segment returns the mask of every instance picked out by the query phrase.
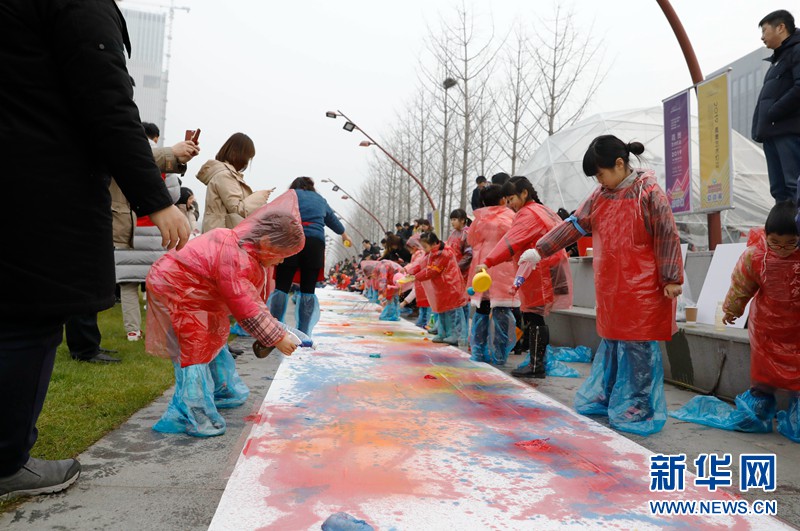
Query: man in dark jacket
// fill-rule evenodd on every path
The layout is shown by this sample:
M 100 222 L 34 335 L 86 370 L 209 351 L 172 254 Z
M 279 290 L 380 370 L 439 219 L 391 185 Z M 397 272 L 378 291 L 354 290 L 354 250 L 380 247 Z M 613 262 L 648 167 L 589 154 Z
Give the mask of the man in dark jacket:
M 109 184 L 112 173 L 137 214 L 150 215 L 168 247 L 182 246 L 189 237 L 187 220 L 173 204 L 160 175 L 144 134 L 125 63 L 130 46 L 124 21 L 113 0 L 3 0 L 0 4 L 0 154 L 5 166 L 3 202 L 0 213 L 1 226 L 15 228 L 5 232 L 0 260 L 0 277 L 5 279 L 5 289 L 0 290 L 0 401 L 4 406 L 0 432 L 0 497 L 56 492 L 75 482 L 81 468 L 75 459 L 52 461 L 30 458 L 29 451 L 37 439 L 36 423 L 46 395 L 65 316 L 99 311 L 113 306 L 115 281 Z
M 771 196 L 778 202 L 789 199 L 796 201 L 798 181 L 800 177 L 800 44 L 800 33 L 796 30 L 793 16 L 788 11 L 780 10 L 769 14 L 759 22 L 762 32 L 762 42 L 775 53 L 768 59 L 772 64 L 766 74 L 754 114 L 751 138 L 762 143 L 767 162 Z
M 480 198 L 480 193 L 482 189 L 486 186 L 487 180 L 484 176 L 478 176 L 476 179 L 476 188 L 473 190 L 471 198 L 471 207 L 473 212 L 478 209 L 482 206 Z

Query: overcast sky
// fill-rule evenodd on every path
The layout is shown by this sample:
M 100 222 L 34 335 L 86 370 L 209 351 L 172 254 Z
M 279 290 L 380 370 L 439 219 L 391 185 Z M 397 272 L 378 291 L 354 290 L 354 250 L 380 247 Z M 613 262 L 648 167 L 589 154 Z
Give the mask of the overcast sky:
M 354 194 L 367 175 L 368 149 L 358 147 L 360 134 L 342 131 L 343 122 L 324 118 L 325 111 L 340 109 L 379 141 L 418 87 L 418 66 L 430 27 L 437 27 L 441 17 L 452 19 L 459 0 L 350 1 L 311 0 L 292 2 L 244 0 L 176 0 L 176 5 L 191 7 L 190 13 L 176 12 L 165 137 L 167 145 L 183 139 L 184 129 L 202 127 L 201 155 L 190 164 L 185 181 L 202 201 L 205 187 L 193 177 L 203 162 L 212 157 L 231 133 L 242 130 L 253 138 L 258 152 L 245 178 L 254 189 L 272 188 L 284 191 L 295 176 L 331 177 Z M 574 0 L 579 32 L 592 32 L 605 43 L 604 62 L 612 68 L 593 101 L 588 114 L 657 104 L 692 83 L 675 37 L 655 0 Z M 761 46 L 758 22 L 768 12 L 793 5 L 770 0 L 671 0 L 693 43 L 702 71 L 707 74 Z M 465 4 L 476 15 L 476 25 L 492 20 L 497 34 L 501 34 L 517 19 L 534 22 L 553 13 L 551 0 L 476 0 Z M 346 216 L 353 206 L 318 184 L 332 206 Z M 121 6 L 137 9 L 144 4 L 168 4 L 168 0 L 124 1 Z

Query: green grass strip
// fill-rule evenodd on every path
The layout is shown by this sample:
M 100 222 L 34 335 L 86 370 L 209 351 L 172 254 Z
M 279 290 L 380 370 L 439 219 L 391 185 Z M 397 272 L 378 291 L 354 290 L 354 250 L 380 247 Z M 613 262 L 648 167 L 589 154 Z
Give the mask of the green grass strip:
M 163 394 L 174 382 L 172 363 L 168 360 L 154 357 L 144 351 L 144 340 L 129 343 L 123 326 L 121 305 L 117 305 L 98 315 L 98 325 L 103 337 L 101 344 L 103 348 L 117 350 L 112 356 L 123 359 L 121 363 L 105 364 L 78 362 L 71 359 L 65 340 L 58 348 L 56 361 L 46 400 L 37 425 L 39 432 L 38 440 L 31 452 L 33 456 L 44 459 L 63 459 L 77 456 L 109 432 L 121 425 L 135 413 Z M 0 513 L 19 505 L 19 499 L 0 503 Z

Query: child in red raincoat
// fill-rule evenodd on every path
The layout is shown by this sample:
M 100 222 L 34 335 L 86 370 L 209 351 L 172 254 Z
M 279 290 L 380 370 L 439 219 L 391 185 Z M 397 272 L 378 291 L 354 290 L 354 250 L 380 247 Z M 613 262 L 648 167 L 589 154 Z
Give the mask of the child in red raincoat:
M 798 229 L 794 221 L 796 210 L 792 202 L 783 202 L 774 206 L 769 214 L 764 229 L 752 229 L 748 241 L 748 246 L 739 259 L 732 274 L 730 287 L 723 305 L 725 324 L 732 323 L 742 315 L 747 304 L 751 300 L 748 327 L 751 348 L 750 355 L 751 388 L 735 398 L 735 409 L 713 396 L 696 396 L 683 407 L 669 414 L 675 418 L 727 430 L 768 433 L 772 431 L 776 409 L 775 390 L 780 389 L 788 390 L 791 394 L 788 410 L 778 412 L 778 431 L 794 442 L 800 442 L 800 337 L 796 325 L 800 317 L 800 251 L 798 247 Z
M 578 391 L 575 404 L 577 412 L 584 414 L 608 415 L 611 427 L 646 436 L 661 431 L 666 420 L 666 406 L 663 390 L 663 369 L 658 341 L 668 341 L 677 329 L 675 321 L 675 300 L 680 294 L 683 281 L 683 267 L 678 233 L 667 196 L 658 185 L 653 171 L 633 170 L 629 161 L 630 154 L 640 155 L 645 147 L 637 141 L 627 144 L 611 134 L 595 138 L 584 155 L 583 169 L 586 176 L 595 176 L 600 185 L 578 208 L 575 213 L 538 241 L 535 248 L 524 252 L 521 260 L 536 265 L 591 232 L 593 240 L 593 260 L 596 296 L 597 333 L 602 339 L 595 357 L 591 374 Z
M 301 250 L 305 242 L 295 191 L 289 191 L 253 213 L 233 229 L 216 229 L 191 240 L 182 250 L 169 252 L 153 265 L 147 277 L 148 301 L 146 348 L 152 354 L 171 357 L 175 366 L 176 390 L 168 410 L 153 429 L 165 432 L 185 432 L 199 437 L 224 434 L 225 424 L 216 407 L 241 406 L 248 393 L 236 372 L 226 345 L 229 334 L 229 316 L 233 315 L 243 328 L 263 346 L 274 346 L 288 356 L 296 348 L 285 327 L 270 315 L 266 307 L 269 268 Z
M 740 400 L 747 402 L 748 409 L 756 413 L 760 421 L 767 423 L 771 431 L 772 417 L 775 413 L 774 390 L 788 389 L 792 394 L 788 411 L 778 411 L 778 431 L 795 442 L 800 442 L 800 331 L 796 328 L 800 318 L 800 251 L 798 247 L 798 231 L 794 220 L 797 210 L 791 202 L 784 202 L 773 207 L 766 221 L 765 232 L 758 231 L 751 236 L 750 244 L 738 261 L 732 276 L 732 282 L 723 306 L 725 323 L 732 323 L 743 313 L 746 305 L 752 297 L 748 325 L 751 348 L 751 389 L 737 398 L 737 406 Z
M 417 266 L 406 268 L 410 276 L 408 280 L 423 284 L 433 312 L 438 315 L 438 333 L 431 341 L 456 345 L 462 342 L 466 345 L 467 335 L 467 327 L 462 307 L 467 304 L 467 296 L 463 284 L 463 279 L 453 252 L 432 232 L 425 232 L 420 235 L 420 243 L 428 258 Z
M 516 321 L 512 309 L 519 306 L 519 298 L 511 291 L 516 271 L 513 262 L 507 261 L 488 269 L 488 273 L 492 279 L 492 284 L 487 292 L 473 294 L 471 303 L 476 309 L 471 328 L 470 341 L 472 359 L 500 366 L 504 365 L 508 355 L 516 343 Z M 474 263 L 481 264 L 512 227 L 514 214 L 506 205 L 506 200 L 500 185 L 490 184 L 481 189 L 480 195 L 482 207 L 474 211 L 474 219 L 467 236 L 467 241 L 472 250 Z M 475 273 L 473 266 L 470 276 Z
M 545 358 L 546 348 L 549 343 L 549 329 L 544 319 L 553 308 L 562 309 L 570 307 L 572 300 L 572 284 L 566 252 L 557 251 L 527 277 L 518 292 L 524 332 L 528 339 L 529 359 L 512 372 L 514 376 L 545 378 Z M 522 252 L 533 247 L 540 238 L 561 221 L 558 215 L 539 201 L 538 195 L 527 178 L 518 176 L 512 178 L 503 185 L 503 193 L 507 198 L 509 207 L 516 212 L 511 227 L 475 269 L 486 269 L 510 261 L 516 270 Z
M 467 241 L 467 237 L 471 223 L 465 210 L 461 209 L 454 209 L 450 215 L 450 220 L 452 231 L 445 244 L 453 251 L 461 273 L 464 289 L 466 290 L 469 284 L 468 277 L 473 257 L 473 252 Z M 470 310 L 469 302 L 463 308 L 465 319 L 468 326 Z
M 423 285 L 421 283 L 409 283 L 412 287 L 410 293 L 401 304 L 401 308 L 414 301 L 419 311 L 418 319 L 414 324 L 422 329 L 426 328 L 431 317 L 431 310 L 429 301 Z M 419 271 L 424 260 L 426 260 L 426 254 L 420 243 L 420 234 L 416 233 L 406 243 L 407 247 L 413 252 L 410 264 L 405 270 L 410 270 Z
M 378 320 L 387 321 L 400 321 L 399 292 L 399 287 L 395 282 L 395 276 L 399 274 L 402 275 L 406 272 L 401 265 L 393 261 L 384 259 L 379 261 L 375 267 L 377 277 L 379 296 L 379 301 L 383 308 Z

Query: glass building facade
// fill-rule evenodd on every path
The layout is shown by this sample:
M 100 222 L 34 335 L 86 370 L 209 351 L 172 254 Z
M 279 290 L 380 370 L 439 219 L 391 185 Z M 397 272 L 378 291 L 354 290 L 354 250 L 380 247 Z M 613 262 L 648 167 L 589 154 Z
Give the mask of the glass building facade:
M 127 61 L 127 68 L 135 83 L 134 98 L 139 109 L 142 121 L 155 123 L 161 131 L 163 137 L 166 119 L 167 85 L 168 76 L 165 67 L 165 40 L 167 16 L 165 13 L 151 12 L 121 8 L 127 26 L 132 48 L 131 58 Z

